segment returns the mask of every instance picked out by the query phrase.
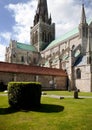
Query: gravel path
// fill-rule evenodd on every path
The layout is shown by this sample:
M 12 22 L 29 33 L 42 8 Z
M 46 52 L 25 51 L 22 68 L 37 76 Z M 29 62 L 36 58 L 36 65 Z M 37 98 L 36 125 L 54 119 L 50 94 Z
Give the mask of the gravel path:
M 54 95 L 43 95 L 41 96 L 47 97 L 60 99 L 69 98 L 74 98 L 74 96 L 65 96 L 67 95 L 64 96 L 60 95 L 62 96 Z M 92 96 L 78 96 L 78 98 L 92 98 Z M 7 96 L 6 92 L 5 94 L 0 94 L 0 96 Z
M 64 96 L 60 95 L 62 96 L 54 95 L 43 95 L 44 97 L 48 97 L 60 99 L 67 98 L 74 98 L 74 96 Z M 92 98 L 92 96 L 78 96 L 78 98 Z

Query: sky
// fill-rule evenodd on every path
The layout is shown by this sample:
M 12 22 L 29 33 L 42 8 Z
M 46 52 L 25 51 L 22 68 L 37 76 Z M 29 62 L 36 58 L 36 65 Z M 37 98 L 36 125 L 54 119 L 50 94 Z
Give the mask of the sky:
M 4 61 L 5 57 L 5 48 L 9 46 L 10 39 L 18 41 L 22 43 L 30 44 L 30 27 L 33 26 L 33 22 L 35 13 L 37 8 L 37 4 L 38 0 L 0 0 L 0 61 Z M 56 25 L 56 38 L 58 38 L 62 36 L 65 33 L 69 31 L 78 26 L 79 23 L 81 18 L 81 9 L 82 1 L 84 2 L 85 6 L 85 10 L 87 19 L 92 19 L 92 0 L 53 0 L 47 0 L 49 15 L 51 12 L 52 20 Z

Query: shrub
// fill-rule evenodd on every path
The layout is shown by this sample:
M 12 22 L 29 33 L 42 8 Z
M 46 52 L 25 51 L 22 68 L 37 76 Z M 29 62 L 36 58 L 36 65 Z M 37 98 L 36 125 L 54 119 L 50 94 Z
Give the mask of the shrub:
M 41 84 L 36 82 L 10 82 L 8 85 L 8 100 L 11 107 L 26 109 L 32 108 L 36 108 L 40 106 L 41 92 Z

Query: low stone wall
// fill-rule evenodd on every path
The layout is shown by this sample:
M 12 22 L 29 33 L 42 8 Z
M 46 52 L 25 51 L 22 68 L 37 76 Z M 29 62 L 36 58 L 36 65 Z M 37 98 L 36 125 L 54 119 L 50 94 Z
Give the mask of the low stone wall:
M 57 77 L 59 76 L 55 77 L 54 76 L 50 76 L 38 75 L 40 76 L 28 74 L 18 73 L 14 74 L 16 73 L 12 73 L 0 72 L 0 82 L 3 82 L 6 86 L 8 83 L 9 82 L 13 81 L 24 82 L 22 81 L 26 82 L 33 81 L 31 82 L 38 81 L 36 82 L 41 82 L 43 89 L 44 90 L 55 90 L 53 89 L 60 90 L 66 90 L 67 87 L 66 84 L 67 77 Z M 53 82 L 53 84 L 50 83 Z
M 6 86 L 7 84 L 7 83 L 14 80 L 14 75 L 15 74 L 11 73 L 0 72 L 0 82 L 3 82 Z
M 53 89 L 60 90 L 66 90 L 67 88 L 67 77 L 51 76 L 46 76 L 42 75 L 44 76 L 38 76 L 37 79 L 38 82 L 41 82 L 43 89 L 44 90 L 55 90 Z
M 66 90 L 66 87 L 67 75 L 65 71 L 61 69 L 50 68 L 37 66 L 31 66 L 19 64 L 8 63 L 4 62 L 0 62 L 0 82 L 4 82 L 2 83 L 6 85 L 9 84 L 7 83 L 12 81 L 23 82 L 41 82 L 41 83 L 43 87 L 43 88 L 48 89 L 46 88 L 51 89 Z

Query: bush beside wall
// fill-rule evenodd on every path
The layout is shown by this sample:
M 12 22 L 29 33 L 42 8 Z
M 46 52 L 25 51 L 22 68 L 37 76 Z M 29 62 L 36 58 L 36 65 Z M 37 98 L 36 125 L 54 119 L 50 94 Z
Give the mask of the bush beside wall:
M 36 82 L 10 82 L 8 85 L 8 100 L 11 107 L 20 108 L 25 109 L 26 107 L 26 109 L 39 107 L 40 106 L 41 92 L 41 84 Z

